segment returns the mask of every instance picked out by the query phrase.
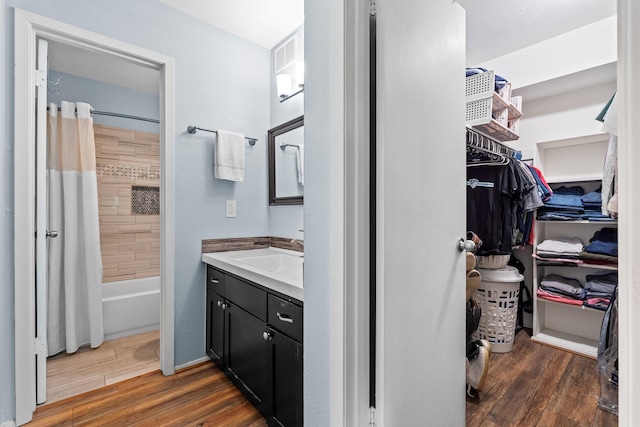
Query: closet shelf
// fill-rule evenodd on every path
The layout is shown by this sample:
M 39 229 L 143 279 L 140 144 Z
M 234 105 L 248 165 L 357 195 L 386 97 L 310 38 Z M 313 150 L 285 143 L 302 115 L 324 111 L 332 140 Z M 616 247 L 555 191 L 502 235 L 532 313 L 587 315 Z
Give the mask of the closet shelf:
M 508 116 L 509 120 L 514 120 L 522 117 L 521 111 L 513 104 L 499 95 L 497 92 L 493 92 L 492 96 L 493 100 L 493 104 L 492 109 L 495 110 L 508 109 Z
M 585 268 L 599 270 L 607 270 L 618 271 L 618 265 L 608 265 L 588 264 L 584 263 L 580 264 L 572 263 L 546 263 L 540 260 L 536 260 L 536 265 L 539 267 L 557 267 L 580 268 Z
M 610 225 L 617 225 L 619 220 L 615 219 L 602 221 L 578 220 L 546 220 L 536 219 L 536 222 L 541 223 L 567 224 L 582 224 L 603 225 L 601 226 Z
M 494 119 L 492 117 L 487 123 L 477 124 L 472 124 L 471 127 L 476 130 L 484 134 L 489 137 L 497 140 L 501 142 L 511 141 L 518 140 L 519 136 L 511 130 L 502 125 Z
M 575 353 L 594 359 L 597 358 L 598 345 L 598 341 L 567 333 L 551 329 L 543 329 L 536 335 L 531 337 L 532 341 L 538 342 Z
M 566 304 L 561 302 L 544 299 L 545 298 L 535 297 L 539 303 L 558 305 L 562 306 L 563 308 L 567 308 L 577 310 L 583 310 L 596 313 L 601 313 L 603 316 L 605 312 L 603 310 L 599 310 L 594 308 L 582 305 L 578 305 Z

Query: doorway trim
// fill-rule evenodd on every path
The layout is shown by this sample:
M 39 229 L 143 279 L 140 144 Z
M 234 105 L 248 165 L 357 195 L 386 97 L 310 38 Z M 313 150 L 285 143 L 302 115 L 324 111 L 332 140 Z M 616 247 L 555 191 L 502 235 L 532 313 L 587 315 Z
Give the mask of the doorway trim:
M 160 120 L 161 264 L 160 269 L 161 285 L 160 366 L 164 376 L 175 373 L 174 352 L 174 180 L 174 62 L 172 58 L 117 40 L 19 9 L 14 10 L 15 25 L 14 140 L 14 186 L 15 322 L 15 377 L 16 425 L 29 422 L 36 407 L 35 356 L 35 262 L 35 177 L 35 97 L 36 39 L 40 37 L 92 51 L 97 51 L 124 58 L 134 63 L 160 71 Z

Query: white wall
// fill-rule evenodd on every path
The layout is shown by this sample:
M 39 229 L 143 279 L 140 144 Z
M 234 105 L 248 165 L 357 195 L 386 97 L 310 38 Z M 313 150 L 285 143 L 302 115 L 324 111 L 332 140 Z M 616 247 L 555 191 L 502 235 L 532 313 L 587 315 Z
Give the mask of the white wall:
M 175 61 L 175 236 L 175 361 L 178 366 L 205 357 L 204 346 L 205 309 L 204 298 L 204 268 L 200 260 L 202 238 L 269 235 L 266 175 L 266 132 L 269 127 L 269 50 L 238 38 L 152 0 L 129 1 L 123 0 L 99 0 L 88 2 L 77 0 L 61 0 L 54 2 L 43 0 L 4 0 L 1 16 L 4 30 L 1 55 L 4 90 L 0 107 L 3 112 L 0 124 L 3 137 L 1 200 L 2 239 L 0 257 L 0 317 L 0 422 L 14 418 L 13 339 L 14 298 L 13 291 L 13 152 L 13 6 L 173 57 Z M 188 135 L 185 128 L 191 124 L 212 129 L 218 128 L 241 132 L 260 139 L 254 148 L 247 145 L 245 182 L 237 183 L 214 180 L 212 167 L 214 140 L 213 134 Z M 224 203 L 230 199 L 237 200 L 238 217 L 234 219 L 224 218 Z
M 0 233 L 3 237 L 0 241 L 0 391 L 0 422 L 13 419 L 15 411 L 14 404 L 14 343 L 13 315 L 14 311 L 13 284 L 13 217 L 12 208 L 13 192 L 12 181 L 13 168 L 12 117 L 5 113 L 13 108 L 5 102 L 0 102 L 0 135 L 2 139 L 0 150 Z M 0 8 L 0 19 L 2 30 L 0 37 L 0 100 L 7 100 L 12 93 L 13 75 L 10 66 L 11 62 L 5 53 L 12 27 L 6 24 L 7 9 L 3 4 Z
M 305 152 L 306 168 L 304 221 L 305 229 L 305 269 L 304 273 L 305 291 L 304 326 L 304 413 L 305 427 L 325 427 L 331 425 L 330 372 L 330 354 L 332 347 L 330 338 L 331 306 L 331 250 L 332 246 L 330 212 L 333 192 L 341 190 L 330 187 L 332 170 L 343 165 L 331 163 L 333 126 L 332 121 L 332 86 L 331 75 L 333 61 L 341 61 L 333 53 L 332 37 L 336 31 L 332 26 L 335 15 L 340 13 L 332 9 L 342 1 L 327 1 L 305 0 L 305 61 L 306 65 L 305 92 Z

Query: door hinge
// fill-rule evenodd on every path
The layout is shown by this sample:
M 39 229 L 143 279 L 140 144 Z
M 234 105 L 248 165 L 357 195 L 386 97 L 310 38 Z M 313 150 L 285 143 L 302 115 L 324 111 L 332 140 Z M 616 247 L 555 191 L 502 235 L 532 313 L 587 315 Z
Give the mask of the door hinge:
M 374 16 L 376 13 L 376 0 L 369 0 L 369 12 L 371 16 Z
M 45 338 L 41 337 L 36 337 L 35 340 L 35 353 L 38 355 L 42 355 L 46 356 L 47 349 L 46 340 Z
M 42 70 L 35 70 L 34 77 L 35 84 L 37 87 L 44 88 L 46 83 L 46 71 Z
M 370 407 L 370 413 L 369 426 L 375 427 L 376 426 L 375 421 L 375 407 Z

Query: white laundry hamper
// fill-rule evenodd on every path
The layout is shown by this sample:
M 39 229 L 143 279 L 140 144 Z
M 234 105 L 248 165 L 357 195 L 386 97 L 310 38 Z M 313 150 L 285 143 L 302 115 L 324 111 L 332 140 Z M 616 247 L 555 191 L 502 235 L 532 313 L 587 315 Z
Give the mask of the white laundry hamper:
M 485 339 L 491 343 L 492 351 L 498 353 L 505 353 L 512 350 L 516 327 L 520 286 L 523 277 L 515 267 L 508 266 L 498 269 L 477 269 L 481 276 L 481 285 L 474 295 L 481 308 L 481 316 L 478 327 L 473 335 L 473 339 Z

